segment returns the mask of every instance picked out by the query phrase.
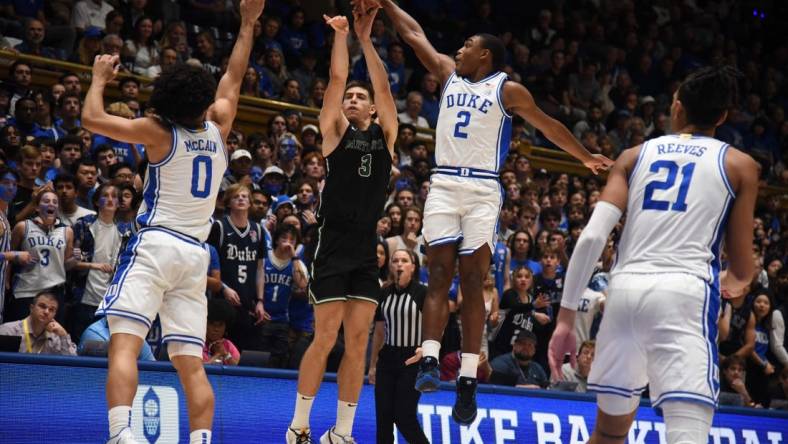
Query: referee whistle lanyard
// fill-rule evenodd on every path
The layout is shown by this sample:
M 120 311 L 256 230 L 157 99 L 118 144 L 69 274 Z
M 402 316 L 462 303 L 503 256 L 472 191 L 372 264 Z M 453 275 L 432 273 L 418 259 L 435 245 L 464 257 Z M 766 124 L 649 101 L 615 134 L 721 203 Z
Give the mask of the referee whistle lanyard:
M 23 321 L 23 330 L 25 342 L 26 349 L 27 353 L 34 353 L 33 345 L 30 338 L 31 335 L 29 325 L 29 318 L 25 318 Z M 40 347 L 39 350 L 35 352 L 36 354 L 40 353 L 41 349 Z

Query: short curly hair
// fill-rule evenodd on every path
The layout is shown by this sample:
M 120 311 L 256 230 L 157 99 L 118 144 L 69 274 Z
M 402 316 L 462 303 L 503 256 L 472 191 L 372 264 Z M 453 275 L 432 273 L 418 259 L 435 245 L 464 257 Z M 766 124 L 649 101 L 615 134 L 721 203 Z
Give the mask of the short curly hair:
M 164 69 L 157 79 L 153 83 L 154 88 L 149 103 L 156 111 L 159 116 L 166 120 L 181 124 L 189 124 L 200 118 L 207 109 L 213 103 L 217 85 L 213 76 L 202 68 L 180 63 Z

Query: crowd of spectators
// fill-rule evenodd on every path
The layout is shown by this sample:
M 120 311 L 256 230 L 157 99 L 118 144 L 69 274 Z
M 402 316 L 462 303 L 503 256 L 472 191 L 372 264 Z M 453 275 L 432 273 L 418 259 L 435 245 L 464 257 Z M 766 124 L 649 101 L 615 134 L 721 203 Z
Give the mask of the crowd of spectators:
M 788 77 L 788 40 L 780 24 L 788 19 L 785 8 L 755 9 L 746 1 L 540 1 L 524 7 L 517 1 L 418 0 L 401 2 L 421 22 L 437 49 L 450 54 L 472 33 L 487 32 L 502 37 L 507 49 L 506 73 L 529 89 L 543 110 L 565 124 L 590 151 L 614 158 L 624 149 L 670 132 L 670 103 L 680 81 L 690 71 L 707 64 L 728 64 L 742 71 L 740 94 L 716 136 L 755 157 L 762 166 L 761 184 L 788 187 Z M 92 354 L 108 337 L 106 321 L 92 317 L 127 239 L 132 236 L 146 171 L 145 148 L 88 132 L 79 123 L 84 90 L 78 75 L 62 71 L 56 84 L 34 87 L 32 78 L 47 67 L 16 60 L 0 90 L 0 206 L 8 211 L 3 256 L 10 269 L 0 332 L 19 333 L 27 324 L 37 341 L 20 343 L 20 351 Z M 516 148 L 521 145 L 550 146 L 549 140 L 515 117 L 512 148 L 499 173 L 505 193 L 494 265 L 484 291 L 489 321 L 478 379 L 499 384 L 583 391 L 594 353 L 594 336 L 603 313 L 608 274 L 616 251 L 616 230 L 578 309 L 578 368 L 565 370 L 566 381 L 550 383 L 546 351 L 561 298 L 564 274 L 574 246 L 605 185 L 603 179 L 537 169 Z M 0 46 L 22 53 L 90 65 L 96 54 L 118 54 L 124 72 L 154 78 L 169 65 L 183 62 L 198 65 L 219 76 L 225 68 L 239 18 L 233 2 L 221 0 L 128 1 L 83 0 L 5 1 L 0 4 Z M 319 129 L 293 110 L 271 116 L 266 126 L 252 131 L 233 131 L 225 144 L 232 157 L 216 207 L 216 217 L 238 217 L 230 197 L 246 191 L 249 200 L 248 219 L 266 235 L 268 259 L 279 236 L 298 245 L 285 255 L 309 265 L 313 255 L 320 191 L 326 172 Z M 788 317 L 787 214 L 777 195 L 762 198 L 755 216 L 753 255 L 757 270 L 748 295 L 724 302 L 720 322 L 722 401 L 755 406 L 788 407 L 788 361 L 785 321 Z M 388 281 L 387 258 L 397 248 L 412 250 L 421 261 L 420 281 L 429 281 L 420 228 L 433 160 L 423 128 L 435 128 L 442 87 L 402 44 L 381 14 L 375 21 L 371 36 L 386 65 L 401 120 L 389 202 L 378 224 L 381 283 Z M 330 11 L 320 2 L 270 0 L 255 30 L 255 46 L 241 91 L 245 95 L 320 108 L 326 84 L 330 29 L 319 19 L 323 13 L 350 13 L 345 3 Z M 208 271 L 210 307 L 205 362 L 235 365 L 246 348 L 272 352 L 271 366 L 295 368 L 312 335 L 311 314 L 302 285 L 294 284 L 282 316 L 271 322 L 271 313 L 240 313 L 236 299 L 252 298 L 221 278 L 230 272 L 216 259 Z M 450 292 L 451 315 L 442 345 L 442 376 L 449 381 L 457 375 L 462 293 L 457 278 Z M 120 99 L 108 105 L 109 113 L 131 119 L 156 113 L 140 98 L 144 84 L 128 76 L 117 83 Z M 256 343 L 232 325 L 243 315 L 277 327 L 275 346 L 265 334 Z M 357 45 L 352 47 L 351 78 L 364 81 L 368 75 Z M 164 357 L 154 327 L 145 359 Z M 45 233 L 45 240 L 36 239 L 35 225 Z M 339 359 L 329 359 L 329 370 L 335 369 Z

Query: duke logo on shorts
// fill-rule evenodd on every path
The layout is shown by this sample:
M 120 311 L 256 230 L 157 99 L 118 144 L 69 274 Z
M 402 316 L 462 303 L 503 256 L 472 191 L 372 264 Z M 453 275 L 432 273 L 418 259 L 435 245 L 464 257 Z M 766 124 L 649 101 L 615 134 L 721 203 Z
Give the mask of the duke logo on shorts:
M 448 79 L 444 87 L 436 130 L 436 163 L 424 214 L 424 238 L 431 246 L 454 242 L 459 242 L 459 254 L 471 254 L 486 243 L 494 252 L 496 226 L 503 199 L 502 190 L 498 181 L 498 172 L 508 152 L 511 135 L 512 116 L 504 109 L 502 95 L 503 86 L 509 76 L 502 72 L 496 72 L 478 82 L 472 82 L 453 73 Z
M 588 384 L 590 390 L 628 397 L 637 396 L 649 385 L 651 399 L 654 407 L 669 399 L 706 403 L 715 407 L 719 391 L 717 340 L 717 323 L 720 307 L 719 279 L 720 263 L 720 246 L 735 195 L 725 173 L 724 162 L 728 144 L 712 138 L 683 134 L 659 137 L 644 143 L 629 179 L 628 213 L 611 279 L 603 320 L 597 339 L 597 349 Z
M 119 265 L 97 313 L 134 320 L 149 329 L 158 312 L 161 318 L 162 342 L 177 341 L 202 346 L 206 328 L 207 302 L 205 297 L 206 273 L 210 257 L 204 243 L 210 231 L 213 208 L 222 178 L 229 162 L 219 128 L 212 122 L 205 122 L 201 130 L 191 130 L 175 124 L 172 128 L 172 145 L 169 153 L 161 162 L 149 164 L 144 188 L 143 199 L 137 218 L 140 229 L 120 256 Z

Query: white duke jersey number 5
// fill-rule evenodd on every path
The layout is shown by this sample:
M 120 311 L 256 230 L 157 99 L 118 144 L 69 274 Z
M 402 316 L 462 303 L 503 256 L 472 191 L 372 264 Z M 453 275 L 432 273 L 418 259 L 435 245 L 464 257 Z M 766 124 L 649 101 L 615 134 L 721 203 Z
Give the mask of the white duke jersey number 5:
M 478 82 L 472 82 L 453 73 L 447 79 L 442 96 L 436 130 L 436 171 L 440 173 L 441 167 L 451 167 L 460 170 L 460 176 L 478 176 L 496 178 L 499 169 L 508 152 L 511 135 L 512 116 L 504 109 L 502 94 L 503 86 L 508 77 L 504 72 L 496 72 Z
M 713 138 L 682 134 L 662 136 L 644 143 L 629 179 L 628 211 L 613 273 L 686 273 L 695 275 L 715 286 L 720 268 L 720 249 L 728 217 L 735 195 L 726 175 L 724 164 L 728 144 Z
M 206 121 L 201 130 L 191 130 L 178 125 L 172 127 L 172 147 L 163 161 L 149 164 L 144 186 L 143 201 L 138 212 L 137 221 L 141 227 L 157 226 L 173 230 L 203 242 L 207 239 L 211 228 L 211 219 L 221 181 L 228 165 L 228 157 L 219 128 L 212 122 Z

